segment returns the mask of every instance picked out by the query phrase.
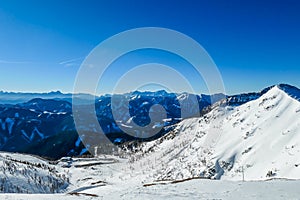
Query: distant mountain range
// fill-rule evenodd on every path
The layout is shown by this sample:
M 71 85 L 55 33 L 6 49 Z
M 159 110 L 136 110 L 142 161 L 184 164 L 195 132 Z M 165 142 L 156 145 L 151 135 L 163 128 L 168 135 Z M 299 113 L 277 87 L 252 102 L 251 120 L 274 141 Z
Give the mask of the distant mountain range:
M 2 92 L 0 95 L 0 121 L 0 150 L 4 151 L 21 152 L 31 153 L 54 158 L 58 158 L 65 155 L 79 155 L 86 151 L 81 143 L 76 131 L 72 114 L 71 94 L 63 94 L 59 92 L 44 93 L 40 94 L 36 93 L 8 93 Z M 166 109 L 167 117 L 161 126 L 168 126 L 176 123 L 181 120 L 181 109 L 179 101 L 186 100 L 188 113 L 186 113 L 186 117 L 192 117 L 198 115 L 196 107 L 201 110 L 212 104 L 210 96 L 206 95 L 194 95 L 186 93 L 178 95 L 164 91 L 150 92 L 141 92 L 137 91 L 130 94 L 115 95 L 114 98 L 119 106 L 118 113 L 122 126 L 130 127 L 132 121 L 143 127 L 150 122 L 149 113 L 150 108 L 155 104 L 160 104 Z M 98 120 L 103 130 L 112 142 L 122 142 L 136 139 L 134 137 L 126 135 L 118 126 L 114 120 L 111 108 L 112 95 L 105 95 L 95 98 L 95 107 Z M 75 96 L 75 98 L 81 98 L 82 102 L 79 106 L 85 108 L 87 102 L 84 95 L 80 94 Z M 126 109 L 123 105 L 123 101 L 129 101 L 129 108 L 130 116 L 126 116 Z M 213 98 L 221 98 L 222 95 L 214 95 Z M 159 135 L 164 134 L 164 130 L 159 134 L 154 137 L 159 137 Z M 194 98 L 200 103 L 191 102 Z M 47 151 L 52 148 L 54 151 Z M 67 140 L 69 145 L 65 145 Z M 14 104 L 11 102 L 19 102 Z M 95 132 L 95 130 L 90 131 Z
M 30 153 L 56 159 L 67 155 L 71 156 L 83 154 L 87 152 L 78 135 L 75 128 L 72 112 L 72 95 L 59 92 L 41 93 L 14 93 L 0 92 L 0 150 L 5 151 Z M 150 108 L 156 104 L 162 105 L 166 111 L 167 115 L 165 120 L 159 125 L 163 127 L 160 133 L 147 140 L 152 140 L 166 134 L 174 128 L 176 124 L 185 118 L 200 117 L 197 110 L 200 110 L 202 115 L 209 113 L 217 107 L 228 105 L 234 107 L 236 107 L 259 98 L 270 90 L 273 86 L 265 89 L 260 92 L 243 94 L 230 96 L 225 96 L 221 94 L 213 95 L 196 95 L 185 93 L 179 94 L 169 93 L 165 91 L 147 92 L 137 92 L 114 96 L 114 99 L 120 99 L 119 104 L 122 105 L 124 100 L 129 101 L 129 108 L 124 108 L 120 107 L 118 111 L 119 119 L 122 119 L 118 126 L 113 117 L 111 109 L 111 95 L 100 96 L 95 99 L 95 106 L 97 118 L 102 129 L 108 138 L 115 143 L 122 143 L 138 139 L 123 133 L 119 126 L 130 127 L 132 122 L 142 126 L 148 125 L 150 121 L 149 114 Z M 300 94 L 299 89 L 289 85 L 281 84 L 276 86 L 292 97 L 299 100 Z M 184 117 L 181 116 L 181 106 L 179 101 L 186 101 L 183 105 L 188 112 Z M 83 94 L 74 97 L 82 99 L 82 105 L 78 105 L 84 107 L 86 102 Z M 124 109 L 129 109 L 130 116 L 127 116 Z M 197 102 L 192 102 L 192 97 L 196 97 Z
M 26 102 L 36 98 L 46 99 L 63 100 L 72 103 L 72 98 L 77 98 L 83 100 L 77 102 L 82 102 L 84 105 L 85 99 L 87 99 L 93 97 L 92 95 L 82 93 L 76 94 L 67 93 L 63 93 L 59 91 L 54 91 L 46 93 L 34 93 L 14 92 L 8 92 L 0 91 L 0 104 L 17 104 Z
M 63 99 L 68 100 L 72 98 L 72 94 L 64 94 L 59 91 L 54 92 L 54 91 L 47 93 L 31 93 L 13 92 L 6 92 L 0 91 L 0 104 L 14 104 L 23 103 L 31 100 L 35 98 L 52 99 Z

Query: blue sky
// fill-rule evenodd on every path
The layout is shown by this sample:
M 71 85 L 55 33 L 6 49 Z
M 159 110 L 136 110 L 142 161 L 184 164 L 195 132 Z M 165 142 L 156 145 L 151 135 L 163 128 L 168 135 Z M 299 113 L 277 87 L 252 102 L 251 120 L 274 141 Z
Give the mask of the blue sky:
M 102 41 L 115 34 L 129 29 L 141 27 L 164 27 L 179 31 L 191 37 L 201 44 L 208 52 L 218 67 L 222 75 L 226 90 L 229 94 L 250 91 L 257 91 L 267 86 L 279 83 L 288 83 L 300 87 L 300 36 L 300 2 L 296 0 L 278 1 L 279 0 L 259 1 L 220 0 L 212 1 L 190 0 L 186 1 L 156 0 L 136 0 L 124 1 L 110 0 L 64 1 L 0 0 L 0 7 L 0 90 L 9 91 L 43 91 L 60 90 L 64 92 L 72 92 L 74 80 L 83 58 Z M 131 59 L 139 59 L 152 55 L 159 58 L 145 59 L 159 61 L 168 59 L 171 64 L 179 60 L 165 53 L 153 53 L 145 51 L 131 55 Z M 110 70 L 105 80 L 110 80 L 111 85 L 121 74 L 116 66 L 114 70 Z M 200 80 L 197 92 L 205 91 L 205 87 Z

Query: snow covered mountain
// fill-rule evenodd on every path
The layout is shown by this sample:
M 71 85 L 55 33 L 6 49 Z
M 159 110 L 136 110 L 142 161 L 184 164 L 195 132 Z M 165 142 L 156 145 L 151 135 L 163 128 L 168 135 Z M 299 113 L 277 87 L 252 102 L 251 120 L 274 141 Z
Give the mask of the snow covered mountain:
M 142 162 L 149 159 L 161 164 L 156 167 L 156 171 L 153 175 L 153 180 L 172 180 L 196 177 L 231 180 L 263 180 L 271 177 L 296 179 L 300 179 L 300 102 L 293 97 L 300 95 L 299 89 L 286 85 L 279 85 L 270 88 L 260 97 L 239 106 L 219 105 L 214 107 L 212 111 L 200 118 L 193 118 L 184 120 L 175 126 L 175 129 L 167 134 L 162 138 L 148 143 L 144 143 L 136 147 L 136 151 L 140 153 L 132 158 L 137 163 Z
M 81 154 L 86 151 L 80 140 L 76 132 L 72 116 L 72 104 L 66 101 L 55 99 L 46 99 L 36 98 L 24 103 L 20 103 L 15 105 L 0 105 L 0 150 L 19 152 L 25 152 L 54 158 L 56 159 L 66 155 L 72 156 Z M 118 114 L 121 121 L 120 126 L 129 127 L 133 121 L 141 126 L 147 125 L 150 121 L 149 112 L 152 105 L 159 104 L 163 106 L 167 113 L 166 118 L 161 126 L 168 127 L 151 139 L 155 139 L 163 135 L 175 124 L 182 121 L 180 101 L 187 100 L 186 109 L 189 111 L 184 118 L 189 118 L 197 115 L 195 106 L 199 106 L 199 110 L 209 114 L 203 117 L 208 117 L 220 109 L 234 109 L 248 102 L 253 102 L 269 92 L 272 87 L 268 87 L 260 92 L 229 96 L 225 99 L 222 99 L 223 95 L 216 95 L 212 96 L 204 95 L 196 95 L 197 102 L 193 102 L 190 94 L 186 93 L 178 94 L 168 93 L 164 91 L 150 92 L 135 92 L 128 94 L 116 95 L 115 99 L 120 100 L 119 105 Z M 96 111 L 99 123 L 106 134 L 112 141 L 117 143 L 135 140 L 135 138 L 124 133 L 118 126 L 112 114 L 111 107 L 111 95 L 105 95 L 96 99 Z M 284 93 L 294 98 L 299 98 L 299 89 L 292 86 L 282 84 L 277 86 Z M 129 108 L 122 106 L 124 100 L 129 102 Z M 220 100 L 211 106 L 211 99 Z M 129 109 L 130 117 L 126 115 L 126 109 Z M 270 113 L 274 116 L 277 114 Z M 220 113 L 215 114 L 220 116 Z M 248 130 L 250 135 L 251 130 Z
M 217 102 L 208 109 L 208 113 L 200 117 L 185 119 L 178 123 L 171 125 L 172 129 L 161 137 L 152 141 L 147 142 L 133 141 L 122 144 L 123 151 L 115 155 L 100 155 L 94 158 L 63 158 L 54 162 L 44 161 L 31 156 L 6 153 L 0 153 L 0 188 L 2 192 L 43 193 L 63 192 L 63 194 L 51 195 L 36 195 L 32 196 L 23 194 L 17 197 L 25 199 L 34 198 L 50 199 L 54 198 L 69 199 L 74 198 L 87 199 L 94 198 L 125 199 L 140 198 L 151 199 L 154 195 L 158 199 L 172 199 L 176 198 L 199 199 L 255 199 L 259 198 L 276 199 L 297 199 L 299 195 L 298 188 L 300 176 L 300 114 L 299 89 L 288 85 L 282 84 L 265 89 L 261 92 L 234 96 Z M 0 198 L 9 199 L 15 199 L 15 196 L 8 194 L 0 194 Z M 51 179 L 53 185 L 43 181 Z M 217 179 L 220 181 L 213 181 L 209 179 Z M 231 102 L 226 105 L 224 101 Z M 13 189 L 9 192 L 8 187 Z
M 71 130 L 74 130 L 73 120 L 71 114 L 71 104 L 65 101 L 37 99 L 33 99 L 25 103 L 13 105 L 0 105 L 0 149 L 7 151 L 19 152 L 29 144 L 37 142 L 45 139 L 59 132 Z
M 35 98 L 28 101 L 16 104 L 0 104 L 0 151 L 24 152 L 44 156 L 51 157 L 56 159 L 66 155 L 71 156 L 78 155 L 85 152 L 75 129 L 72 112 L 72 105 L 67 99 L 69 94 L 63 94 L 59 92 L 45 93 L 38 94 L 32 93 L 6 93 L 2 92 L 0 95 L 0 103 L 5 96 L 10 97 L 19 101 L 25 98 L 40 96 L 45 98 Z M 134 91 L 136 92 L 120 95 L 115 95 L 116 103 L 118 107 L 118 113 L 120 120 L 120 126 L 129 127 L 133 121 L 142 127 L 150 122 L 149 113 L 151 106 L 155 104 L 159 104 L 163 106 L 167 113 L 165 121 L 161 126 L 168 126 L 177 123 L 181 120 L 181 106 L 179 102 L 184 100 L 187 112 L 185 118 L 199 115 L 196 108 L 200 110 L 210 105 L 223 96 L 218 94 L 213 96 L 205 95 L 194 95 L 186 93 L 181 94 L 167 93 L 166 91 L 148 92 L 144 92 Z M 107 137 L 113 142 L 134 140 L 135 138 L 124 133 L 117 124 L 112 113 L 111 95 L 104 95 L 96 99 L 96 112 L 98 120 Z M 87 121 L 84 128 L 90 131 L 95 132 L 93 128 L 89 130 L 89 125 Z M 123 106 L 125 101 L 129 101 L 129 108 Z M 83 108 L 88 105 L 85 103 L 77 105 Z M 79 95 L 75 95 L 75 98 L 85 99 Z M 155 137 L 158 137 L 164 133 L 163 131 Z M 129 109 L 130 116 L 126 115 Z M 88 120 L 82 117 L 82 121 Z M 194 99 L 199 102 L 193 102 Z M 91 127 L 95 127 L 92 123 Z M 211 96 L 214 101 L 211 101 Z M 66 143 L 69 145 L 62 145 Z

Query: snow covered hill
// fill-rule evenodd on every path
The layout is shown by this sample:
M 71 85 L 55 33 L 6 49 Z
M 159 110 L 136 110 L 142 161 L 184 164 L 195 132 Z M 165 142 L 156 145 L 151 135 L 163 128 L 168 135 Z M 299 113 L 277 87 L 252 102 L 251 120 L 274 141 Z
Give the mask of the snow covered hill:
M 131 158 L 137 163 L 141 163 L 147 160 L 151 163 L 160 163 L 155 166 L 151 166 L 148 170 L 155 167 L 155 172 L 153 175 L 153 180 L 174 180 L 195 177 L 203 177 L 216 179 L 235 180 L 262 180 L 270 178 L 279 178 L 300 179 L 300 102 L 281 89 L 283 85 L 270 88 L 267 92 L 257 99 L 244 104 L 240 106 L 217 106 L 208 114 L 200 118 L 186 119 L 179 123 L 174 130 L 158 140 L 142 144 L 137 148 L 140 153 Z
M 22 194 L 10 193 L 0 193 L 0 199 L 14 200 L 35 199 L 92 199 L 187 199 L 228 199 L 232 200 L 247 199 L 268 199 L 272 200 L 277 199 L 299 199 L 298 189 L 300 185 L 300 181 L 289 180 L 251 181 L 242 182 L 238 181 L 191 179 L 172 181 L 151 182 L 148 176 L 153 171 L 145 171 L 141 173 L 142 166 L 134 170 L 127 160 L 111 156 L 100 157 L 96 158 L 62 158 L 56 163 L 49 164 L 48 162 L 28 155 L 0 153 L 1 157 L 1 161 L 9 161 L 11 166 L 16 166 L 17 170 L 5 168 L 5 174 L 3 170 L 0 171 L 1 181 L 5 175 L 6 180 L 5 185 L 9 185 L 9 191 L 4 192 L 23 192 Z M 43 182 L 54 177 L 61 185 L 66 179 L 68 187 L 64 185 L 54 192 L 62 192 L 53 194 L 51 190 L 51 181 Z M 54 169 L 54 173 L 47 172 L 46 168 Z M 12 175 L 6 170 L 11 170 L 14 174 Z M 33 194 L 23 194 L 28 192 Z M 4 169 L 2 165 L 0 169 Z
M 28 155 L 8 153 L 0 152 L 0 193 L 59 193 L 65 191 L 65 190 L 69 184 L 68 174 L 64 171 L 53 165 L 50 165 L 48 162 Z

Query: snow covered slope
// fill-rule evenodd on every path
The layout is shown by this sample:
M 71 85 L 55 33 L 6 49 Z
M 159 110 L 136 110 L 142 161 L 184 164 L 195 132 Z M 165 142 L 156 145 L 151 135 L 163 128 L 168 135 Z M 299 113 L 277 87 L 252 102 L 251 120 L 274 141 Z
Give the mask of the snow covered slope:
M 38 182 L 31 182 L 31 179 L 26 180 L 32 173 L 37 175 L 35 179 L 46 179 L 48 172 L 43 171 L 42 168 L 36 167 L 30 168 L 25 172 L 18 172 L 14 171 L 15 175 L 9 175 L 6 180 L 5 184 L 17 183 L 19 188 L 27 187 L 28 192 L 33 193 L 41 193 L 39 194 L 15 194 L 10 193 L 0 194 L 0 199 L 16 200 L 17 199 L 113 199 L 209 199 L 228 199 L 232 200 L 245 199 L 299 199 L 298 189 L 300 185 L 300 181 L 287 180 L 255 181 L 246 182 L 221 180 L 219 181 L 198 179 L 170 181 L 153 181 L 147 177 L 153 172 L 152 170 L 141 172 L 144 166 L 134 169 L 126 160 L 111 156 L 106 156 L 97 158 L 63 158 L 59 160 L 55 167 L 56 172 L 62 174 L 65 169 L 69 171 L 66 175 L 70 181 L 69 186 L 65 189 L 59 190 L 60 194 L 40 194 L 47 192 L 45 184 L 43 188 Z M 5 153 L 0 153 L 1 159 L 9 161 L 20 170 L 26 162 L 28 166 L 34 164 L 34 165 L 49 166 L 54 167 L 47 162 L 28 155 Z M 10 190 L 10 192 L 19 192 L 19 189 L 14 190 Z M 68 162 L 68 168 L 61 168 L 66 164 Z M 0 174 L 1 177 L 11 172 Z M 21 178 L 21 174 L 29 174 Z
M 65 191 L 65 190 L 69 184 L 68 181 L 68 174 L 54 165 L 49 165 L 49 163 L 40 159 L 28 155 L 20 154 L 6 153 L 0 152 L 0 193 L 59 193 Z
M 202 177 L 218 179 L 235 180 L 262 180 L 273 177 L 279 178 L 300 179 L 300 102 L 290 96 L 276 85 L 274 87 L 257 99 L 236 107 L 216 107 L 208 114 L 200 118 L 186 119 L 179 123 L 175 129 L 163 138 L 141 145 L 139 150 L 140 154 L 132 158 L 137 163 L 136 166 L 148 160 L 152 163 L 160 163 L 148 168 L 155 168 L 155 172 L 152 177 L 155 180 L 174 180 L 193 177 Z

